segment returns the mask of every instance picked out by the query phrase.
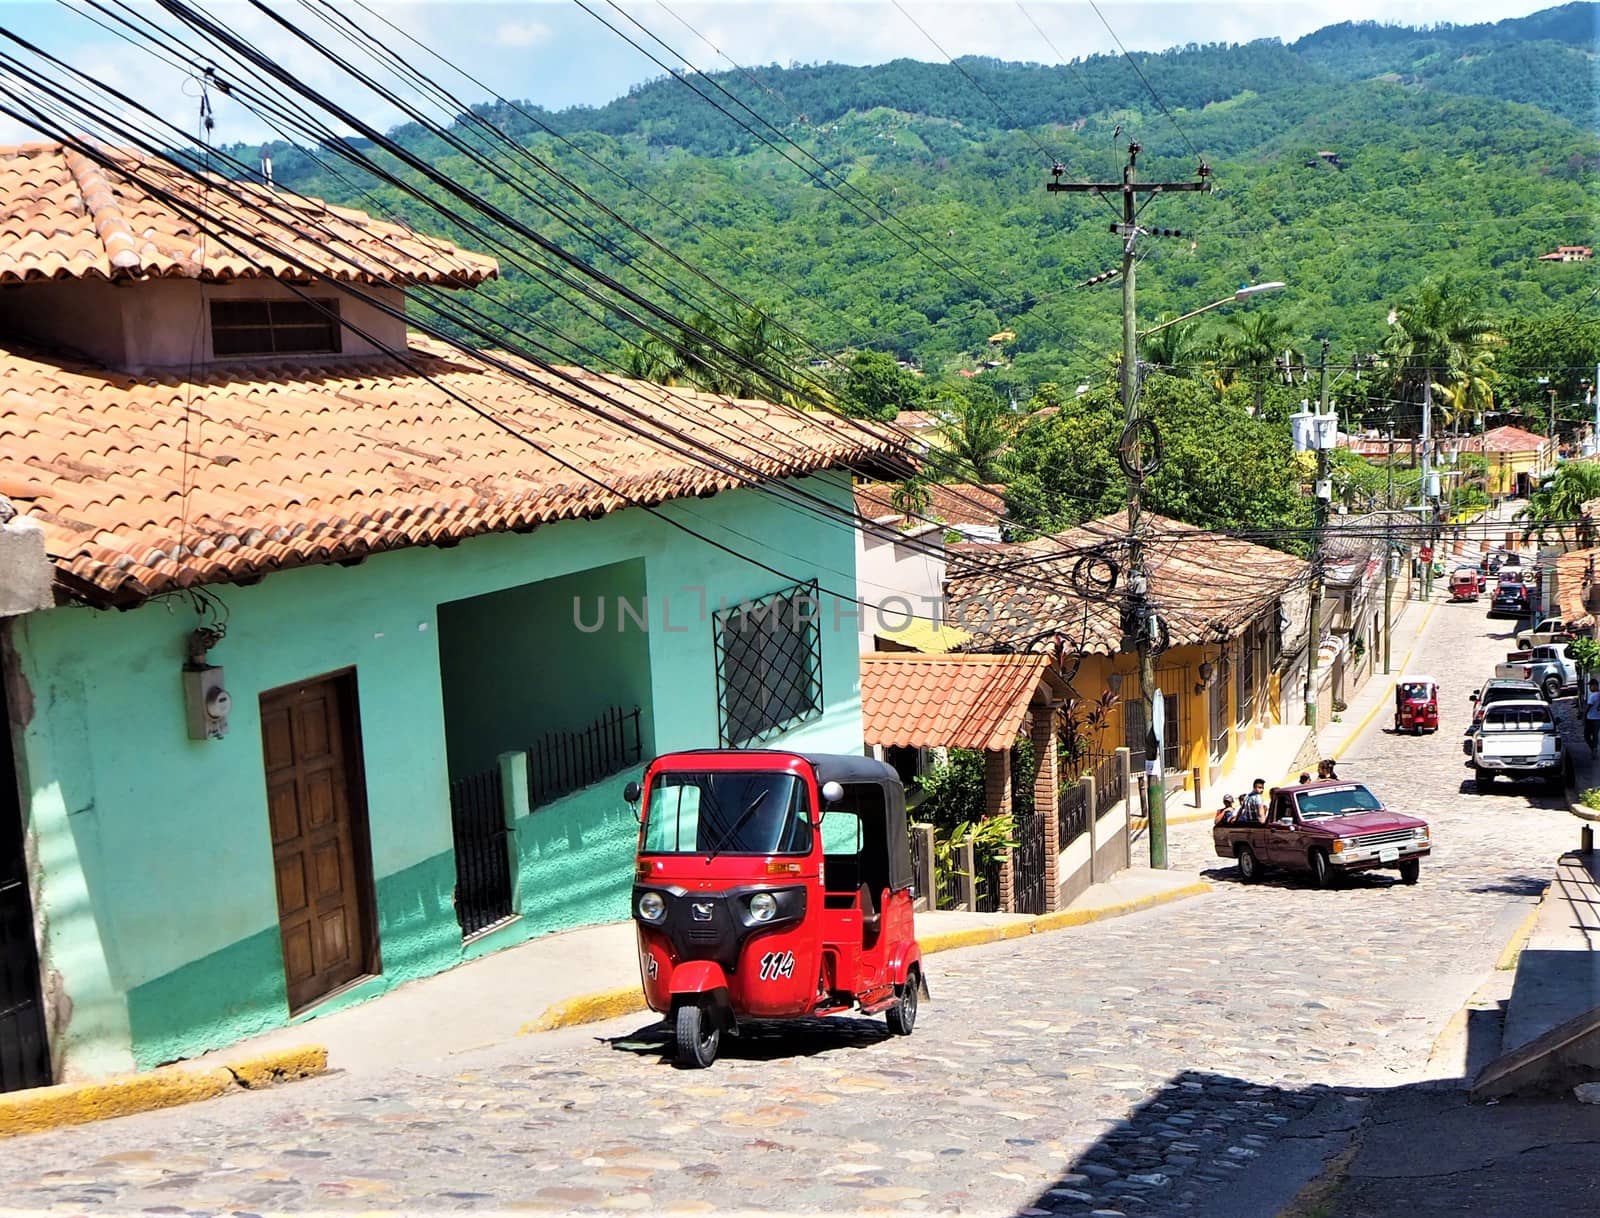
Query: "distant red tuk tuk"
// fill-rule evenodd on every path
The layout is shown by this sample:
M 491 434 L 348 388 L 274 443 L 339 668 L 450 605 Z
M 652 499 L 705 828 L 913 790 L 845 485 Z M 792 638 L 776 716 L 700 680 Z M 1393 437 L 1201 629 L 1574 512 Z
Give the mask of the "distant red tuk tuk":
M 1451 601 L 1461 602 L 1478 600 L 1482 591 L 1483 585 L 1479 572 L 1474 568 L 1458 568 L 1452 575 L 1449 587 Z
M 665 1015 L 681 1065 L 711 1066 L 724 1034 L 738 1035 L 741 1020 L 788 1019 L 860 1009 L 864 1014 L 885 1013 L 892 1034 L 910 1035 L 926 985 L 914 926 L 912 866 L 902 784 L 893 768 L 867 757 L 755 750 L 698 750 L 663 755 L 648 765 L 642 786 L 630 782 L 624 796 L 641 810 L 632 909 L 637 927 L 642 985 L 649 1008 Z
M 1438 731 L 1438 684 L 1429 676 L 1408 676 L 1401 679 L 1395 687 L 1396 701 L 1394 727 L 1396 732 L 1407 731 L 1420 735 L 1425 731 Z

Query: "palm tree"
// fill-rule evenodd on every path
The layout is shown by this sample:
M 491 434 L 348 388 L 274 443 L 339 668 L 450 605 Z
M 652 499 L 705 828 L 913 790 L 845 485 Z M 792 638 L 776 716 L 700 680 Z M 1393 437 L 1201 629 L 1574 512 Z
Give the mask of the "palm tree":
M 1526 521 L 1523 532 L 1524 540 L 1535 537 L 1542 541 L 1552 529 L 1565 546 L 1568 542 L 1568 527 L 1572 525 L 1578 545 L 1587 546 L 1593 543 L 1593 526 L 1583 510 L 1584 506 L 1600 498 L 1600 462 L 1563 462 L 1553 476 L 1532 492 L 1526 505 L 1515 517 Z
M 1246 374 L 1254 387 L 1254 414 L 1262 415 L 1265 382 L 1277 365 L 1280 356 L 1286 357 L 1291 364 L 1302 359 L 1301 352 L 1292 345 L 1290 324 L 1280 316 L 1267 311 L 1231 315 L 1226 319 L 1229 330 L 1220 340 L 1220 351 L 1223 362 Z
M 1194 379 L 1200 368 L 1214 353 L 1211 346 L 1200 337 L 1194 322 L 1179 322 L 1158 329 L 1142 340 L 1140 346 L 1141 361 L 1179 378 Z
M 629 350 L 625 360 L 625 366 L 629 375 L 637 379 L 673 386 L 680 384 L 686 378 L 688 370 L 680 352 L 676 347 L 662 341 L 654 336 L 648 336 Z
M 1002 474 L 1002 457 L 1009 447 L 1018 429 L 1019 421 L 994 395 L 981 388 L 967 391 L 962 388 L 942 390 L 938 401 L 939 429 L 948 452 L 958 466 L 980 483 L 1000 481 Z
M 1501 342 L 1491 321 L 1482 314 L 1450 277 L 1425 282 L 1412 299 L 1396 306 L 1390 316 L 1390 330 L 1383 343 L 1396 389 L 1404 400 L 1423 401 L 1425 387 L 1437 392 L 1448 423 L 1465 414 L 1481 412 L 1493 405 L 1495 347 Z

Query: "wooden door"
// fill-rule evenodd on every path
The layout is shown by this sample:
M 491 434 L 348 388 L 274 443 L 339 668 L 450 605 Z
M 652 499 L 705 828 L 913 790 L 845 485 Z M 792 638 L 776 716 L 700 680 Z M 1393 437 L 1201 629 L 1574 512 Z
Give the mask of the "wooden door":
M 40 970 L 24 849 L 21 800 L 9 733 L 10 721 L 2 688 L 0 688 L 0 1093 L 51 1084 L 51 1064 L 40 982 Z
M 364 784 L 357 747 L 356 715 L 352 677 L 344 673 L 265 693 L 260 698 L 265 772 L 288 1001 L 293 1014 L 378 967 L 371 929 L 371 866 L 365 819 Z

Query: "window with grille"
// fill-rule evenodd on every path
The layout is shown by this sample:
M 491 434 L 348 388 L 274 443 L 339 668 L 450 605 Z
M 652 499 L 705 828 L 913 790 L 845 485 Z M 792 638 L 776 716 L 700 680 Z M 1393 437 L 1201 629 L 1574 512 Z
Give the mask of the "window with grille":
M 1210 758 L 1218 763 L 1225 757 L 1228 750 L 1229 724 L 1227 715 L 1228 699 L 1228 681 L 1222 673 L 1217 672 L 1209 692 Z
M 822 693 L 818 585 L 813 580 L 713 615 L 719 692 L 719 728 L 723 747 L 738 747 L 763 741 L 822 713 Z
M 287 354 L 338 353 L 341 348 L 338 302 L 335 298 L 317 301 L 244 299 L 240 300 L 213 300 L 210 305 L 213 355 L 217 357 Z
M 1252 643 L 1252 634 L 1247 634 L 1240 644 L 1236 666 L 1235 697 L 1235 720 L 1241 730 L 1246 729 L 1254 718 L 1256 687 L 1255 652 Z

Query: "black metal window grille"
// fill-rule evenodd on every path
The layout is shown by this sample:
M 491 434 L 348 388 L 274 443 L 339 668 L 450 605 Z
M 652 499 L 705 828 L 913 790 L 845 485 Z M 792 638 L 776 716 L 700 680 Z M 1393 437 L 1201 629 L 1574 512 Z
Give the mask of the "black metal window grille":
M 1214 675 L 1209 694 L 1210 757 L 1214 761 L 1222 761 L 1228 750 L 1229 724 L 1227 712 L 1227 679 L 1219 670 Z
M 736 747 L 763 741 L 821 713 L 823 704 L 818 586 L 813 580 L 713 615 L 718 685 L 719 728 L 723 747 Z
M 574 730 L 548 733 L 527 749 L 530 806 L 539 807 L 624 770 L 642 760 L 641 707 L 612 707 L 587 726 Z
M 218 357 L 287 354 L 339 353 L 341 349 L 341 327 L 339 321 L 339 301 L 331 298 L 314 300 L 213 300 L 210 305 L 213 354 Z
M 9 740 L 0 739 L 0 1093 L 51 1084 L 51 1065 L 40 985 L 40 971 L 24 853 L 21 812 Z M 0 690 L 0 724 L 7 721 L 5 698 Z
M 512 917 L 511 861 L 499 766 L 450 782 L 450 792 L 457 875 L 456 908 L 464 937 L 469 937 Z
M 1239 646 L 1235 691 L 1235 716 L 1237 725 L 1242 729 L 1246 729 L 1254 717 L 1256 686 L 1255 652 L 1251 637 L 1248 633 Z

